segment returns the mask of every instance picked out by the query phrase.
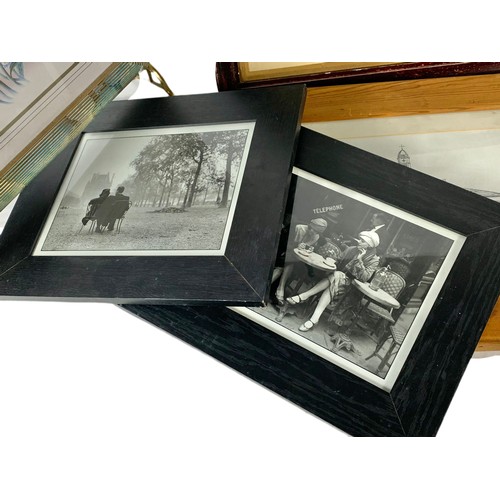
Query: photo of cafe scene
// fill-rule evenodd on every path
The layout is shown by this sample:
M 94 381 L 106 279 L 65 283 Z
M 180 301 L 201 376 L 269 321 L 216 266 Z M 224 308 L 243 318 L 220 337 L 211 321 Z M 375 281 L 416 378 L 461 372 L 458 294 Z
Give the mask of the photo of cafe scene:
M 301 344 L 322 355 L 327 352 L 360 369 L 383 379 L 393 364 L 411 328 L 422 324 L 442 283 L 451 266 L 453 258 L 450 251 L 461 237 L 441 227 L 368 197 L 295 169 L 278 256 L 272 279 L 270 299 L 267 306 L 247 309 L 245 315 L 268 328 Z

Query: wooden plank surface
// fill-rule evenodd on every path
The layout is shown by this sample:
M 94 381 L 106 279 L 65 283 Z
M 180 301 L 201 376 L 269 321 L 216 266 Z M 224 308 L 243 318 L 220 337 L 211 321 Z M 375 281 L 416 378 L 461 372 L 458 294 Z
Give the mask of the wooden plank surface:
M 313 122 L 410 115 L 437 113 L 458 112 L 500 109 L 500 74 L 415 80 L 316 87 L 309 88 L 302 122 Z

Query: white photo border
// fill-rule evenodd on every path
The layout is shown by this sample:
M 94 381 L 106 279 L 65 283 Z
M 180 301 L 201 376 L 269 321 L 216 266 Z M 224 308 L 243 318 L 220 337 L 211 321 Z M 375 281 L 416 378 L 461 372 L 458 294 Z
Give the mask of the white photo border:
M 310 173 L 294 166 L 292 174 L 352 198 L 356 200 L 429 230 L 449 239 L 453 242 L 434 281 L 427 294 L 397 354 L 386 375 L 382 378 L 328 350 L 260 314 L 253 309 L 242 307 L 230 307 L 230 309 L 313 353 L 387 392 L 391 391 L 418 336 L 428 315 L 432 308 L 466 240 L 465 236 L 408 212 L 387 204 L 381 201 Z
M 83 133 L 69 167 L 33 250 L 32 255 L 41 257 L 48 256 L 136 256 L 220 256 L 225 254 L 227 244 L 242 182 L 255 129 L 256 121 L 250 121 L 192 125 L 169 126 L 105 132 L 95 132 Z M 87 142 L 96 139 L 117 139 L 152 136 L 213 132 L 231 131 L 234 130 L 248 130 L 247 136 L 237 177 L 221 242 L 220 249 L 194 250 L 185 249 L 181 250 L 49 250 L 42 250 L 72 179 L 72 177 L 79 168 L 79 163 L 82 159 Z

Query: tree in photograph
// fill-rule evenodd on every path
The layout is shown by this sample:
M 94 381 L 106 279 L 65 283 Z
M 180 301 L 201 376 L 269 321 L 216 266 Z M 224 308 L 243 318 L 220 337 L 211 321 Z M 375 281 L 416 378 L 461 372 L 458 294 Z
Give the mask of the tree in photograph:
M 209 132 L 207 133 L 201 133 L 183 134 L 178 136 L 179 139 L 177 149 L 178 165 L 182 165 L 182 168 L 177 168 L 178 176 L 183 182 L 186 189 L 182 205 L 184 209 L 193 205 L 197 193 L 201 192 L 204 188 L 200 189 L 198 185 L 201 179 L 204 179 L 207 171 L 216 159 L 214 155 L 214 149 L 216 145 L 216 137 L 217 133 Z
M 220 204 L 221 199 L 220 195 L 225 183 L 226 178 L 226 174 L 225 171 L 221 173 L 215 173 L 213 178 L 212 179 L 213 185 L 214 183 L 217 188 L 217 197 L 216 199 L 218 204 Z
M 138 205 L 143 206 L 149 202 L 149 197 L 153 188 L 156 190 L 155 173 L 155 159 L 158 149 L 158 138 L 154 138 L 143 148 L 131 163 L 131 165 L 135 170 L 135 181 L 137 186 L 136 191 L 141 194 L 138 197 Z
M 179 176 L 185 187 L 185 192 L 182 204 L 182 208 L 186 208 L 188 201 L 188 196 L 192 189 L 195 171 L 194 167 L 190 169 L 187 169 L 181 172 Z
M 136 172 L 133 178 L 135 189 L 136 194 L 135 201 L 136 206 L 145 206 L 148 201 L 150 192 L 153 184 L 152 182 L 153 176 L 152 172 L 142 171 L 144 172 Z
M 217 193 L 216 200 L 217 203 L 220 202 L 220 192 L 224 184 L 225 177 L 225 173 L 218 169 L 216 163 L 212 162 L 204 172 L 203 178 L 203 182 L 205 189 L 204 197 L 203 201 L 204 205 L 207 201 L 208 193 L 210 189 Z
M 164 135 L 153 138 L 139 153 L 130 165 L 136 170 L 136 182 L 141 186 L 141 190 L 143 194 L 141 205 L 145 204 L 152 199 L 153 206 L 161 206 L 169 202 L 173 186 L 176 179 L 183 171 L 189 168 L 183 151 L 186 134 L 179 135 Z
M 182 208 L 191 207 L 194 203 L 196 194 L 205 190 L 205 201 L 210 186 L 218 186 L 220 195 L 221 175 L 223 169 L 223 190 L 220 206 L 227 207 L 233 171 L 238 169 L 241 161 L 247 134 L 246 130 L 199 133 L 173 134 L 154 137 L 139 153 L 130 165 L 135 169 L 136 192 L 141 194 L 140 206 L 150 203 L 152 198 L 152 204 L 159 207 L 169 203 L 174 186 L 184 186 L 185 192 L 178 197 L 183 199 Z
M 182 149 L 180 151 L 183 157 L 193 162 L 194 166 L 192 170 L 192 175 L 187 198 L 185 202 L 185 207 L 191 207 L 193 203 L 195 194 L 197 191 L 199 178 L 203 168 L 207 162 L 209 162 L 212 151 L 211 150 L 214 140 L 214 134 L 210 133 L 206 133 L 202 134 L 191 134 L 186 137 Z
M 231 186 L 233 168 L 238 169 L 240 165 L 248 132 L 247 130 L 239 130 L 235 131 L 229 131 L 219 132 L 218 153 L 221 155 L 225 156 L 225 167 L 224 184 L 221 201 L 220 202 L 219 207 L 226 208 L 228 203 L 230 186 Z

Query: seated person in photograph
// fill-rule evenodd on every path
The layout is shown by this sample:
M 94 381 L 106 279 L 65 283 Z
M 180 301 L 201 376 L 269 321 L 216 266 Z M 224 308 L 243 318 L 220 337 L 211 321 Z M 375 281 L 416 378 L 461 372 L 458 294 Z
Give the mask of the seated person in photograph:
M 129 196 L 124 195 L 123 193 L 125 189 L 123 186 L 119 186 L 116 191 L 115 196 L 115 200 L 118 201 L 123 201 L 128 203 L 129 201 Z
M 97 210 L 104 201 L 109 197 L 110 193 L 110 189 L 103 189 L 99 196 L 99 197 L 91 199 L 88 204 L 87 208 L 87 212 L 85 216 L 82 220 L 82 225 L 86 225 L 89 220 L 94 216 Z
M 337 269 L 319 282 L 310 289 L 295 296 L 287 298 L 288 303 L 294 305 L 299 304 L 304 301 L 317 294 L 321 293 L 318 303 L 311 317 L 299 327 L 299 331 L 305 332 L 312 329 L 318 322 L 322 314 L 328 305 L 342 295 L 345 294 L 353 279 L 357 279 L 363 282 L 367 282 L 378 268 L 380 259 L 376 253 L 376 248 L 379 244 L 379 239 L 378 234 L 374 231 L 363 231 L 359 233 L 359 243 L 355 246 L 349 247 L 344 250 L 337 264 Z
M 114 230 L 114 225 L 117 220 L 123 217 L 126 211 L 128 211 L 130 204 L 130 197 L 123 194 L 125 187 L 121 186 L 117 188 L 114 198 L 114 209 L 110 217 L 110 220 L 108 226 L 108 231 Z
M 386 243 L 385 243 L 387 232 L 388 219 L 386 215 L 382 213 L 374 213 L 371 218 L 370 225 L 371 226 L 369 230 L 375 231 L 379 237 L 379 244 L 385 252 L 385 247 Z
M 384 214 L 379 212 L 373 214 L 370 219 L 370 221 L 366 228 L 362 229 L 365 231 L 375 231 L 379 237 L 379 245 L 383 245 L 387 232 L 387 223 L 388 225 L 387 216 Z M 343 242 L 348 246 L 357 245 L 357 238 L 351 238 Z
M 286 261 L 282 270 L 276 268 L 273 277 L 273 281 L 280 277 L 280 280 L 276 292 L 276 299 L 280 305 L 284 305 L 284 299 L 285 287 L 291 276 L 296 260 L 294 256 L 293 249 L 297 247 L 315 246 L 317 244 L 322 242 L 321 236 L 327 228 L 327 222 L 321 218 L 311 219 L 310 224 L 296 224 L 293 239 L 290 236 L 286 256 Z
M 95 215 L 97 219 L 97 223 L 96 232 L 102 232 L 107 229 L 109 231 L 114 230 L 114 225 L 116 220 L 122 218 L 125 213 L 130 207 L 129 197 L 123 194 L 125 188 L 121 186 L 117 188 L 115 195 L 108 196 L 100 206 Z

